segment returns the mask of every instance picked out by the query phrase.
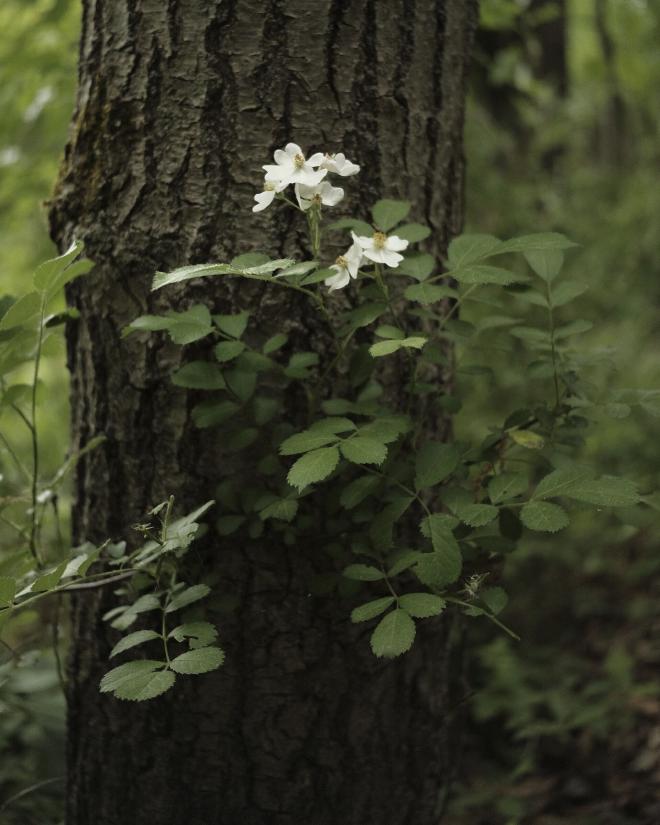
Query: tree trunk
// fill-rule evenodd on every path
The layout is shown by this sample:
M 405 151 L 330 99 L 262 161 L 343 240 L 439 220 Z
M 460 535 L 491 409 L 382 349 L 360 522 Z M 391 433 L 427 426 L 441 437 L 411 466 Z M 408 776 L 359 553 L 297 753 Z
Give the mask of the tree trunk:
M 181 508 L 210 498 L 223 472 L 223 432 L 194 430 L 187 398 L 168 378 L 182 354 L 160 336 L 120 338 L 121 329 L 137 315 L 202 301 L 223 312 L 251 307 L 261 329 L 275 333 L 284 325 L 309 349 L 323 342 L 306 304 L 231 282 L 194 283 L 148 295 L 152 272 L 191 262 L 226 260 L 242 251 L 302 254 L 303 239 L 284 210 L 251 215 L 252 198 L 274 149 L 292 140 L 309 149 L 343 150 L 363 171 L 346 185 L 350 214 L 362 214 L 377 197 L 406 197 L 434 231 L 428 250 L 439 254 L 462 224 L 462 129 L 466 71 L 477 2 L 462 0 L 271 0 L 262 4 L 245 0 L 84 0 L 77 106 L 51 211 L 51 233 L 61 247 L 80 237 L 97 267 L 68 294 L 81 316 L 68 335 L 74 445 L 104 431 L 106 444 L 80 462 L 75 482 L 74 541 L 119 538 L 157 502 L 173 492 Z M 349 604 L 310 596 L 310 579 L 329 565 L 313 537 L 305 546 L 288 547 L 269 534 L 258 540 L 214 537 L 207 539 L 221 591 L 238 602 L 238 609 L 221 617 L 221 639 L 228 661 L 217 673 L 178 681 L 175 690 L 147 704 L 121 703 L 97 692 L 114 636 L 100 617 L 112 602 L 110 593 L 84 597 L 75 605 L 69 670 L 68 825 L 302 825 L 437 824 L 451 764 L 450 623 L 428 622 L 410 654 L 389 664 L 371 656 L 365 630 L 348 623 Z

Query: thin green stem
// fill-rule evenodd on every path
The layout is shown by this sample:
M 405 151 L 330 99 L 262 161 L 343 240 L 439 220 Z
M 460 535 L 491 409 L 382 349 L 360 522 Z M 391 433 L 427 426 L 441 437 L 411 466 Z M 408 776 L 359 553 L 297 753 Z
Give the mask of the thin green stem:
M 37 550 L 38 520 L 37 506 L 39 470 L 39 451 L 38 432 L 36 420 L 37 402 L 37 389 L 42 350 L 43 340 L 45 305 L 45 294 L 41 300 L 38 327 L 37 344 L 35 356 L 31 394 L 31 416 L 32 456 L 33 460 L 31 494 L 32 502 L 30 537 L 29 543 L 30 551 L 38 567 L 43 565 Z
M 508 635 L 516 641 L 520 641 L 520 637 L 511 629 L 504 624 L 493 614 L 481 606 L 477 605 L 483 614 Z M 442 598 L 449 602 L 468 608 L 472 608 L 476 605 L 461 599 L 443 594 Z
M 0 431 L 0 441 L 4 444 L 5 448 L 13 460 L 19 470 L 27 479 L 31 479 L 30 473 L 22 462 L 17 454 L 4 434 Z
M 170 663 L 170 659 L 168 646 L 167 641 L 167 631 L 166 612 L 165 607 L 162 611 L 161 629 L 161 633 L 163 642 L 164 651 L 168 667 Z

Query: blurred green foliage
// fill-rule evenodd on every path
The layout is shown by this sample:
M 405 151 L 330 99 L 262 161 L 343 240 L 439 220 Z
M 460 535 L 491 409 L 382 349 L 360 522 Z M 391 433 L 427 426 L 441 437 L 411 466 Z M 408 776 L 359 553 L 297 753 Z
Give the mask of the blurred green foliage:
M 591 286 L 582 301 L 582 316 L 596 322 L 586 339 L 595 353 L 592 378 L 596 385 L 641 388 L 657 385 L 657 353 L 660 349 L 659 163 L 660 94 L 660 0 L 565 0 L 565 61 L 544 41 L 563 4 L 536 0 L 484 0 L 466 130 L 468 229 L 507 237 L 529 231 L 566 230 L 582 247 L 568 259 L 573 275 Z M 479 626 L 472 627 L 466 708 L 470 721 L 449 822 L 491 825 L 524 823 L 627 824 L 660 821 L 657 799 L 660 787 L 660 695 L 654 683 L 660 652 L 653 630 L 660 626 L 660 598 L 652 578 L 660 572 L 659 531 L 652 514 L 631 527 L 611 517 L 595 524 L 586 514 L 563 539 L 531 540 L 501 570 L 501 581 L 513 596 L 505 618 L 524 638 L 519 644 Z M 2 292 L 20 289 L 38 262 L 52 255 L 42 203 L 50 194 L 72 109 L 80 9 L 77 0 L 3 0 L 0 23 L 11 36 L 0 39 L 0 238 L 4 255 Z M 57 823 L 61 819 L 63 711 L 53 660 L 45 651 L 10 676 L 0 668 L 0 820 L 9 823 Z M 660 420 L 650 413 L 619 408 L 604 416 L 584 446 L 585 457 L 597 456 L 600 467 L 639 479 L 643 490 L 657 487 L 660 462 Z M 471 398 L 470 435 L 485 434 L 490 423 L 482 410 L 491 408 L 494 422 L 506 410 L 511 387 L 526 383 L 526 374 L 512 351 L 488 335 L 473 355 L 495 366 L 496 382 L 483 375 L 459 375 Z M 66 450 L 66 393 L 61 344 L 49 352 L 44 371 L 46 463 L 55 467 Z M 25 614 L 25 638 L 37 633 L 43 617 Z M 15 794 L 49 778 L 54 780 L 1 808 Z M 464 318 L 474 322 L 494 311 L 484 304 Z M 4 416 L 0 426 L 19 439 L 17 423 Z M 565 90 L 556 78 L 566 75 Z

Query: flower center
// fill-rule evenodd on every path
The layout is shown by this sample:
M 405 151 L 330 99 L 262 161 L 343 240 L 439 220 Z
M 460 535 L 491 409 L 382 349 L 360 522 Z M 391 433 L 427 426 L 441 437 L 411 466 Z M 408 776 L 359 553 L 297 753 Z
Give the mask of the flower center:
M 338 266 L 343 268 L 347 268 L 348 262 L 346 258 L 342 255 L 341 255 L 339 256 L 338 256 L 335 262 Z
M 299 153 L 295 155 L 294 160 L 295 167 L 299 169 L 303 167 L 305 163 L 305 159 L 303 155 Z
M 313 197 L 313 200 L 315 203 L 320 205 L 322 202 L 320 194 L 316 193 Z
M 276 187 L 275 183 L 268 181 L 267 180 L 264 184 L 264 191 L 273 191 L 277 188 Z
M 375 232 L 372 239 L 373 241 L 374 247 L 380 249 L 384 248 L 387 240 L 387 234 L 380 232 Z

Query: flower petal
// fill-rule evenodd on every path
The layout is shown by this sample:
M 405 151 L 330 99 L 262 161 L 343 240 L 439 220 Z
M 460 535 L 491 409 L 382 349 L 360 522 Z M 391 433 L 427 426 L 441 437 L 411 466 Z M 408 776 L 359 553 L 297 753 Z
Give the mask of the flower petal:
M 323 204 L 329 206 L 334 206 L 342 200 L 344 196 L 344 190 L 340 187 L 334 187 L 326 181 L 320 183 L 319 192 Z
M 258 202 L 252 207 L 252 212 L 260 212 L 267 208 L 272 202 L 275 196 L 275 190 L 266 190 L 255 195 L 254 200 Z
M 396 268 L 403 259 L 403 256 L 396 252 L 386 249 L 382 249 L 383 257 L 383 263 L 391 268 Z
M 323 153 L 317 152 L 307 159 L 306 163 L 313 167 L 318 167 L 323 163 L 324 157 Z
M 292 159 L 297 155 L 303 155 L 304 157 L 302 150 L 300 146 L 294 143 L 290 142 L 291 143 L 287 143 L 284 150 L 288 156 Z
M 406 249 L 409 245 L 409 241 L 403 239 L 395 235 L 390 235 L 392 236 L 388 236 L 384 247 L 388 250 L 398 252 Z
M 350 276 L 348 271 L 335 265 L 331 267 L 339 270 L 336 275 L 330 277 L 325 280 L 325 285 L 328 286 L 330 291 L 340 289 L 346 286 L 350 281 Z
M 279 165 L 283 165 L 288 166 L 292 164 L 292 158 L 284 151 L 280 149 L 276 149 L 274 153 L 274 158 L 275 162 Z

